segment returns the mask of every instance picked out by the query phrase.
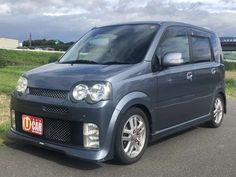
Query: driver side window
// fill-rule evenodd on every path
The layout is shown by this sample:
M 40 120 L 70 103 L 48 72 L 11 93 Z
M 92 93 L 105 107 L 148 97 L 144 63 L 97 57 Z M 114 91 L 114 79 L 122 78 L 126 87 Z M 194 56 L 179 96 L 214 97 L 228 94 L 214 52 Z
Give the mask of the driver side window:
M 187 29 L 182 27 L 171 27 L 167 29 L 164 35 L 161 40 L 157 50 L 157 54 L 158 58 L 162 60 L 164 56 L 168 53 L 180 53 L 182 54 L 182 58 L 184 61 L 184 63 L 189 63 L 190 61 L 189 42 L 187 33 Z

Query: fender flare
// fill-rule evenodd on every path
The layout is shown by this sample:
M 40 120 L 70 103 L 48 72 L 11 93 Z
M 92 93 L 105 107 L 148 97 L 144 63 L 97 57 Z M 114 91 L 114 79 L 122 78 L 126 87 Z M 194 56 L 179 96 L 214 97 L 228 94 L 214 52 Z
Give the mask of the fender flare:
M 110 159 L 113 157 L 114 153 L 114 141 L 119 123 L 123 116 L 126 111 L 131 107 L 135 105 L 140 104 L 148 108 L 151 108 L 151 100 L 149 96 L 148 98 L 148 95 L 142 92 L 131 92 L 123 97 L 118 103 L 112 115 L 111 119 L 109 123 L 108 129 L 106 135 L 106 142 L 104 146 L 104 152 L 110 152 L 106 155 L 106 159 Z

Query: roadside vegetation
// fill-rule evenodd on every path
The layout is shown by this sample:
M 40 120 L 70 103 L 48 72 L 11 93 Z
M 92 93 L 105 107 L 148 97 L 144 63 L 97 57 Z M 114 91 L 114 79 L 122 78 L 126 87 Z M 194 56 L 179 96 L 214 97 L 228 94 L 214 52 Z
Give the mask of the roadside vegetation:
M 9 97 L 12 91 L 15 89 L 16 83 L 20 75 L 29 70 L 48 63 L 56 61 L 63 53 L 55 52 L 56 53 L 50 52 L 40 52 L 24 51 L 20 51 L 8 50 L 0 49 L 0 145 L 4 142 L 6 135 L 7 131 L 9 130 L 10 124 L 9 116 L 10 112 L 9 113 L 10 108 L 9 107 L 10 101 Z
M 37 67 L 48 63 L 56 61 L 63 53 L 42 52 L 23 51 L 19 51 L 9 50 L 0 49 L 0 93 L 8 95 L 14 90 L 15 86 L 16 83 L 20 75 L 26 71 Z
M 4 121 L 4 122 L 0 124 L 0 146 L 2 146 L 5 140 L 6 141 L 7 140 L 6 137 L 8 136 L 6 136 L 8 131 L 10 128 L 10 122 L 8 121 Z
M 0 49 L 0 145 L 2 141 L 3 142 L 7 131 L 9 128 L 9 110 L 10 110 L 9 106 L 10 102 L 9 95 L 15 88 L 16 83 L 20 75 L 26 71 L 48 63 L 56 61 L 63 53 L 40 52 L 18 51 L 6 50 Z M 236 96 L 236 62 L 225 62 L 226 70 L 227 70 L 226 75 L 226 89 L 227 95 L 231 97 Z M 236 53 L 228 52 L 225 55 L 225 59 L 230 60 L 236 60 Z

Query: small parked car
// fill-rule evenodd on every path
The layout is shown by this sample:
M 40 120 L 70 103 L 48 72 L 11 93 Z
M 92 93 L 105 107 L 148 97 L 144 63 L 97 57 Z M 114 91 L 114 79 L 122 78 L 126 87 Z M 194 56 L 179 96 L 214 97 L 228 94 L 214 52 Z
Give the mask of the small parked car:
M 226 108 L 226 99 L 224 85 L 224 67 L 222 50 L 219 39 L 213 31 L 187 24 L 175 22 L 137 22 L 132 23 L 112 25 L 93 28 L 78 40 L 57 62 L 48 64 L 24 73 L 18 80 L 16 89 L 11 98 L 11 128 L 10 137 L 26 141 L 41 147 L 52 149 L 63 152 L 70 156 L 93 161 L 104 161 L 115 158 L 125 164 L 133 163 L 140 159 L 149 143 L 161 138 L 185 129 L 204 123 L 208 126 L 215 128 L 221 125 Z

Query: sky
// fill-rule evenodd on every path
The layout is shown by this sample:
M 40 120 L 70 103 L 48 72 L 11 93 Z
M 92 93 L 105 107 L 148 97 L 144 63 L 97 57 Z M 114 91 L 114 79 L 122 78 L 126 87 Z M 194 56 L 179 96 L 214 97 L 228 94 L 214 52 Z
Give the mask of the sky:
M 21 41 L 29 39 L 29 34 L 31 31 L 33 39 L 54 39 L 61 40 L 65 42 L 77 40 L 81 35 L 93 27 L 124 22 L 143 21 L 176 21 L 189 23 L 210 29 L 214 31 L 220 36 L 236 36 L 236 0 L 86 0 L 4 0 L 0 0 L 0 37 L 5 37 L 16 38 Z

